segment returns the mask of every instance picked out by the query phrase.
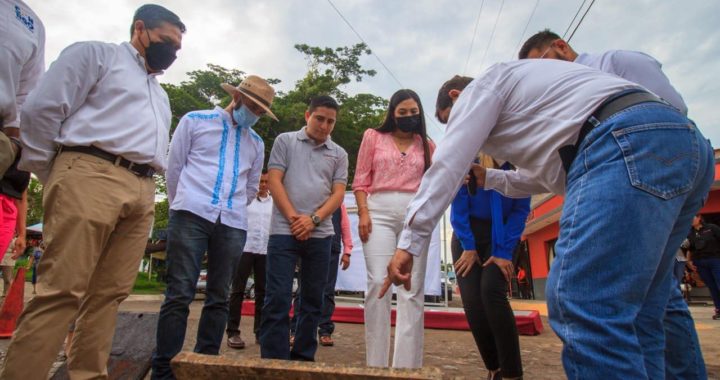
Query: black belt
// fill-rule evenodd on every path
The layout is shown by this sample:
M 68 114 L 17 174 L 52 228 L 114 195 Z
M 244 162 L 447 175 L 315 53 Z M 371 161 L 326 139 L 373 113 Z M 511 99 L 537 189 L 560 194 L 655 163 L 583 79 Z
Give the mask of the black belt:
M 155 173 L 155 169 L 151 166 L 147 164 L 138 164 L 126 159 L 121 156 L 110 153 L 93 146 L 61 146 L 58 152 L 58 154 L 62 152 L 75 152 L 87 154 L 109 161 L 116 165 L 124 168 L 136 175 L 142 177 L 152 177 Z
M 625 109 L 638 104 L 648 102 L 655 102 L 665 104 L 669 104 L 655 95 L 643 90 L 636 89 L 623 91 L 612 96 L 603 102 L 592 114 L 585 122 L 582 126 L 575 145 L 567 145 L 562 147 L 558 150 L 565 172 L 568 173 L 571 165 L 575 158 L 582 142 L 589 133 L 597 126 L 615 114 Z

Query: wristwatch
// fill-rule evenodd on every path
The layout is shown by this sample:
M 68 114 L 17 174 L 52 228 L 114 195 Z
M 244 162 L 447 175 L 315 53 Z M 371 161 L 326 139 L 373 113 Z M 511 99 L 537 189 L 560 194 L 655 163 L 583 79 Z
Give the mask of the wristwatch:
M 320 217 L 314 213 L 312 213 L 310 217 L 315 227 L 318 227 L 322 221 Z

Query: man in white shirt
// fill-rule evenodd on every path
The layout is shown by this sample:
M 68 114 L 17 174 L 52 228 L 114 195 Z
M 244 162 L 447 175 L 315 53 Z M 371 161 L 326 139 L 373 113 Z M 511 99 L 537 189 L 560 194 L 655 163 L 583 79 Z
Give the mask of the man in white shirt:
M 274 89 L 262 78 L 250 74 L 236 87 L 226 84 L 221 87 L 232 96 L 232 101 L 224 108 L 190 112 L 182 117 L 173 135 L 166 178 L 170 207 L 167 248 L 167 286 L 158 321 L 157 343 L 152 362 L 152 379 L 174 379 L 169 361 L 182 350 L 190 304 L 193 300 L 203 258 L 207 253 L 207 293 L 200 319 L 194 352 L 212 355 L 218 355 L 228 317 L 228 299 L 233 273 L 245 244 L 248 227 L 247 205 L 255 200 L 264 159 L 264 144 L 262 138 L 251 128 L 264 114 L 278 120 L 270 109 L 275 93 Z
M 19 138 L 19 126 L 20 110 L 28 94 L 36 85 L 45 68 L 44 61 L 45 30 L 41 21 L 28 5 L 19 0 L 0 0 L 0 39 L 0 254 L 6 251 L 13 236 L 17 236 L 13 248 L 18 255 L 25 250 L 25 222 L 27 210 L 27 188 L 30 178 L 30 174 L 17 168 L 21 146 Z
M 253 327 L 253 332 L 256 343 L 261 320 L 261 312 L 264 304 L 265 290 L 266 260 L 273 205 L 273 199 L 268 190 L 268 177 L 267 170 L 263 169 L 259 184 L 259 188 L 256 197 L 248 207 L 248 221 L 247 240 L 243 252 L 235 269 L 229 303 L 229 312 L 227 328 L 227 345 L 232 348 L 241 349 L 245 347 L 245 343 L 242 339 L 240 328 L 241 314 L 248 278 L 253 272 L 253 281 L 255 312 Z
M 0 17 L 3 21 L 0 25 L 0 34 L 1 38 L 0 47 L 0 179 L 15 160 L 17 154 L 21 148 L 19 141 L 11 139 L 17 136 L 17 128 L 19 128 L 19 110 L 29 92 L 34 88 L 44 71 L 45 29 L 40 19 L 27 4 L 20 0 L 0 0 Z M 15 133 L 6 130 L 6 128 L 14 129 Z
M 440 121 L 449 121 L 447 133 L 436 152 L 431 168 L 426 172 L 416 198 L 411 202 L 395 256 L 388 267 L 388 282 L 409 286 L 412 257 L 428 244 L 431 231 L 464 178 L 478 150 L 502 160 L 515 163 L 520 170 L 505 178 L 474 169 L 479 185 L 514 197 L 547 191 L 566 195 L 560 233 L 546 291 L 551 325 L 564 343 L 563 364 L 570 379 L 629 378 L 664 378 L 663 365 L 641 366 L 641 362 L 664 363 L 663 316 L 670 292 L 669 274 L 675 250 L 687 231 L 693 215 L 700 207 L 714 177 L 713 151 L 698 129 L 683 115 L 634 83 L 578 64 L 554 60 L 523 60 L 496 64 L 468 85 L 452 86 L 452 79 L 439 92 L 436 113 Z M 503 268 L 509 281 L 513 268 Z M 624 265 L 606 265 L 612 259 Z M 484 265 L 500 265 L 489 259 Z
M 77 326 L 68 362 L 70 378 L 106 377 L 118 306 L 128 295 L 135 281 L 152 222 L 154 210 L 155 185 L 152 175 L 165 169 L 171 114 L 167 96 L 155 78 L 172 63 L 180 46 L 185 26 L 173 12 L 156 5 L 144 5 L 137 10 L 132 21 L 130 42 L 118 44 L 95 42 L 74 43 L 63 51 L 23 104 L 21 119 L 21 139 L 24 146 L 19 168 L 35 173 L 44 185 L 44 238 L 46 250 L 38 269 L 37 295 L 26 306 L 7 352 L 5 367 L 0 379 L 46 378 L 71 321 L 77 316 Z
M 669 79 L 662 70 L 662 66 L 656 59 L 642 52 L 621 50 L 613 50 L 595 54 L 577 54 L 568 43 L 552 31 L 545 29 L 530 37 L 523 45 L 518 55 L 518 59 L 536 58 L 555 59 L 578 63 L 615 75 L 641 85 L 659 96 L 686 115 L 688 108 L 682 97 L 671 84 Z M 666 340 L 665 361 L 666 377 L 670 379 L 705 379 L 707 375 L 696 331 L 688 328 L 695 325 L 679 287 L 682 276 L 682 270 L 681 275 L 673 279 L 670 299 L 666 308 L 665 319 L 665 336 Z M 678 249 L 679 257 L 682 257 L 682 251 Z M 685 269 L 683 262 L 680 269 Z M 647 362 L 646 365 L 655 365 Z

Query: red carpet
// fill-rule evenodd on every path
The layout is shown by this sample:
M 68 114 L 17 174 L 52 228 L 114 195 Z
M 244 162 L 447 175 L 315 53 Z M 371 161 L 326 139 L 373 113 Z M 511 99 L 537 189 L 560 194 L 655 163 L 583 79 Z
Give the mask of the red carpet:
M 436 329 L 459 330 L 470 330 L 463 311 L 425 310 L 425 328 Z M 519 335 L 538 335 L 543 332 L 543 327 L 540 317 L 539 312 L 534 310 L 516 310 L 514 312 Z M 331 320 L 336 322 L 364 324 L 364 312 L 363 307 L 359 306 L 337 306 Z M 242 308 L 242 315 L 254 316 L 254 301 L 245 301 Z M 396 311 L 393 309 L 391 317 L 391 324 L 395 324 Z

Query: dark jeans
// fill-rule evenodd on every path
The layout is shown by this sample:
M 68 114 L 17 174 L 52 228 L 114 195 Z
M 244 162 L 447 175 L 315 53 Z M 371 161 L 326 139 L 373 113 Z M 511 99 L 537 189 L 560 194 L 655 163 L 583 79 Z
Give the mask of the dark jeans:
M 335 287 L 337 279 L 338 269 L 340 258 L 340 251 L 331 252 L 329 264 L 328 276 L 324 291 L 322 313 L 319 321 L 318 332 L 319 336 L 331 336 L 334 331 L 335 325 L 331 318 L 335 308 Z M 294 312 L 290 324 L 290 330 L 292 334 L 295 334 L 298 315 L 300 313 Z M 298 305 L 299 295 L 294 298 L 295 305 Z
M 475 265 L 471 271 L 464 277 L 458 276 L 457 279 L 467 320 L 484 363 L 488 370 L 495 370 L 500 368 L 502 377 L 518 377 L 523 375 L 519 345 L 519 339 L 514 315 L 507 298 L 508 283 L 498 266 L 492 265 L 485 268 Z M 491 225 L 489 221 L 482 221 L 471 218 L 471 226 L 476 242 L 476 248 L 483 262 L 491 256 Z M 451 248 L 454 263 L 462 254 L 463 250 L 458 238 L 453 233 Z
M 157 332 L 157 344 L 152 360 L 152 379 L 174 379 L 170 366 L 170 360 L 181 351 L 185 337 L 190 304 L 194 298 L 203 257 L 207 251 L 207 294 L 200 318 L 194 352 L 213 355 L 218 355 L 228 315 L 228 299 L 233 271 L 244 246 L 246 238 L 246 231 L 226 226 L 217 221 L 210 222 L 190 212 L 171 210 L 168 227 L 167 256 L 167 288 L 165 292 L 165 299 L 160 310 Z
M 322 311 L 324 290 L 328 273 L 332 236 L 324 238 L 311 238 L 301 242 L 291 235 L 270 235 L 267 258 L 266 293 L 259 336 L 261 347 L 261 358 L 313 361 L 317 346 L 316 332 Z M 292 285 L 295 266 L 299 258 L 302 262 L 300 273 L 300 298 L 296 309 L 299 314 L 296 325 L 297 329 L 292 353 L 289 348 L 289 314 L 292 296 Z
M 235 271 L 232 284 L 232 289 L 229 302 L 229 311 L 228 322 L 226 332 L 228 337 L 240 334 L 239 326 L 241 319 L 241 314 L 247 281 L 252 270 L 254 276 L 255 302 L 255 316 L 254 320 L 253 333 L 257 336 L 259 330 L 261 318 L 261 312 L 263 307 L 265 295 L 266 255 L 247 252 L 243 252 Z
M 716 313 L 720 313 L 720 258 L 700 258 L 693 261 L 701 278 L 709 290 L 715 307 Z

